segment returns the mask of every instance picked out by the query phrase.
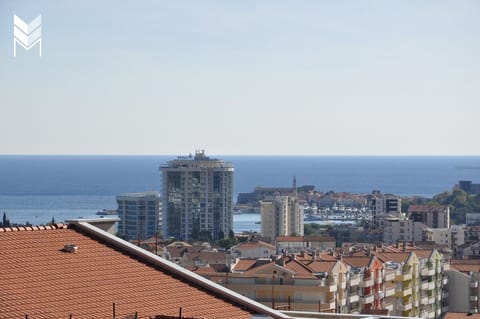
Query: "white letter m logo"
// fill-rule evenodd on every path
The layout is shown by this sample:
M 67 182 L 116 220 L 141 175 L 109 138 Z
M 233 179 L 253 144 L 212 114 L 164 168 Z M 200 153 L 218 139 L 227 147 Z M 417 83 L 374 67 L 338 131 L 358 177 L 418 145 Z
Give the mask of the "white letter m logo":
M 39 44 L 39 56 L 42 57 L 42 50 L 41 27 L 41 14 L 37 17 L 29 24 L 26 23 L 20 18 L 14 14 L 13 16 L 14 24 L 14 44 L 13 53 L 14 57 L 16 57 L 16 45 L 17 43 L 27 50 L 29 50 L 37 44 Z

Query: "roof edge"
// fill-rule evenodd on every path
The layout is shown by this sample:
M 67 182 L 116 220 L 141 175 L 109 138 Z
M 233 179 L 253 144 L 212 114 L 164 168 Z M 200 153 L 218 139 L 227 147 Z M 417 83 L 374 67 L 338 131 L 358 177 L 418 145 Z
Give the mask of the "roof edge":
M 140 258 L 146 262 L 159 267 L 180 277 L 186 279 L 203 288 L 216 294 L 220 295 L 227 300 L 245 307 L 249 310 L 262 314 L 270 316 L 276 319 L 286 319 L 291 317 L 246 297 L 215 283 L 180 266 L 134 245 L 83 221 L 72 221 L 71 225 L 101 239 L 118 248 L 123 250 L 136 257 Z

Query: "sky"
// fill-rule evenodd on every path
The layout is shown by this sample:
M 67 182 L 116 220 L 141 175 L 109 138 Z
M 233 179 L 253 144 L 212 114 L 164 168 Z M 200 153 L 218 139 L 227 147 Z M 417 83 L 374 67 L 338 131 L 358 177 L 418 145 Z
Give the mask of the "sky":
M 479 135 L 480 102 L 480 2 L 472 0 L 381 1 L 247 0 L 237 1 L 127 0 L 123 1 L 63 0 L 0 0 L 0 154 L 187 154 L 203 148 L 209 154 L 244 155 L 480 155 Z M 42 58 L 37 45 L 27 51 L 17 44 L 17 55 L 13 58 L 13 13 L 27 22 L 42 14 Z

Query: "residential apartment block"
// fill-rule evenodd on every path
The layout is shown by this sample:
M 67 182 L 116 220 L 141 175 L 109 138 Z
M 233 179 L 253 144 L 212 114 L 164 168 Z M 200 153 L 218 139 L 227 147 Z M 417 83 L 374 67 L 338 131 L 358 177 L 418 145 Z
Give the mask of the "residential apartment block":
M 450 293 L 448 297 L 449 310 L 451 311 L 467 313 L 478 313 L 480 308 L 480 260 L 451 260 L 450 270 L 445 272 L 446 277 L 447 275 L 451 293 Z
M 243 259 L 233 265 L 230 273 L 224 274 L 216 272 L 211 269 L 199 269 L 198 273 L 210 279 L 259 302 L 280 309 L 289 309 L 301 311 L 315 311 L 353 314 L 383 312 L 389 315 L 435 319 L 448 310 L 448 280 L 444 273 L 448 269 L 448 265 L 436 249 L 424 250 L 411 246 L 389 246 L 387 247 L 369 249 L 365 251 L 356 251 L 349 256 L 339 255 L 335 252 L 312 254 L 305 253 L 282 255 L 275 260 L 251 260 Z
M 163 236 L 184 240 L 196 239 L 202 237 L 206 237 L 214 240 L 225 238 L 233 228 L 233 178 L 234 168 L 232 163 L 217 159 L 211 159 L 205 155 L 205 151 L 197 151 L 194 156 L 180 157 L 160 167 L 163 183 Z
M 276 196 L 271 199 L 261 201 L 261 229 L 262 237 L 268 238 L 272 243 L 278 236 L 303 236 L 304 232 L 304 208 L 302 204 L 300 204 L 295 195 L 291 196 Z
M 450 211 L 448 205 L 411 205 L 408 210 L 407 218 L 413 220 L 413 221 L 420 222 L 432 228 L 450 228 Z
M 127 193 L 116 196 L 118 217 L 120 218 L 118 226 L 118 234 L 128 240 L 143 240 L 155 236 L 160 229 L 161 219 L 161 208 L 162 206 L 159 192 L 145 192 L 143 193 Z
M 276 249 L 276 254 L 291 253 L 313 252 L 313 253 L 325 251 L 333 251 L 336 247 L 336 243 L 335 238 L 331 237 L 309 236 L 285 236 L 283 237 L 277 237 L 275 241 Z
M 379 192 L 373 192 L 368 198 L 368 206 L 372 216 L 375 227 L 383 227 L 383 222 L 385 218 L 389 217 L 396 216 L 401 213 L 401 197 L 396 195 L 388 194 L 383 194 Z
M 420 222 L 415 222 L 415 221 L 403 218 L 386 218 L 383 223 L 383 242 L 387 244 L 394 244 L 398 242 L 411 241 L 423 241 L 423 231 L 428 227 Z

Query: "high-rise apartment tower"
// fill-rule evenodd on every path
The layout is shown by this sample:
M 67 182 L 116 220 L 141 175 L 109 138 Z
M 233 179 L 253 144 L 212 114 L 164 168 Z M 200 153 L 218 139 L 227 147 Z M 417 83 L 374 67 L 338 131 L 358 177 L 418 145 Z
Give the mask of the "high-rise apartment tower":
M 180 157 L 161 166 L 163 193 L 163 234 L 165 238 L 170 237 L 183 240 L 197 239 L 207 237 L 214 240 L 225 238 L 233 228 L 233 178 L 234 168 L 232 163 L 217 159 L 209 159 L 203 150 L 195 152 L 195 156 Z
M 289 196 L 284 196 L 278 195 L 265 199 L 261 201 L 261 222 L 262 228 L 261 232 L 263 237 L 267 238 L 273 242 L 279 236 L 304 236 L 304 208 L 297 198 L 297 194 L 296 179 L 294 178 L 292 192 Z
M 116 197 L 118 208 L 117 210 L 120 221 L 118 227 L 118 233 L 122 236 L 129 240 L 144 240 L 155 236 L 160 229 L 161 217 L 161 207 L 160 192 L 145 192 L 143 193 L 131 193 L 121 194 Z

